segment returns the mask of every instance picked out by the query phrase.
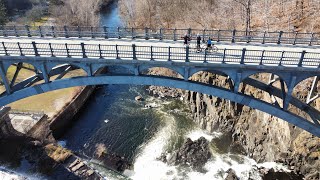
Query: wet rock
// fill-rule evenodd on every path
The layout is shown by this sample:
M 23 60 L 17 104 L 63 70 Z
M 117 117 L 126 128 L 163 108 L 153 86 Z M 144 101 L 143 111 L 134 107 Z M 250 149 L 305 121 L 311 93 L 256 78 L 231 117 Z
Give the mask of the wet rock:
M 140 96 L 136 96 L 135 99 L 137 101 L 143 101 L 143 98 Z
M 123 172 L 124 170 L 129 169 L 132 167 L 132 163 L 131 165 L 124 157 L 117 155 L 113 153 L 109 153 L 107 154 L 103 154 L 100 158 L 99 156 L 98 160 L 102 161 L 104 165 L 110 168 L 119 172 Z
M 33 146 L 40 147 L 42 146 L 42 143 L 40 141 L 34 140 L 36 141 L 31 141 L 31 143 Z
M 202 137 L 195 141 L 193 141 L 188 138 L 184 145 L 175 152 L 169 157 L 168 163 L 174 165 L 188 165 L 195 169 L 199 171 L 201 171 L 204 164 L 211 158 L 211 154 L 209 148 L 209 142 L 203 137 Z
M 165 163 L 167 163 L 167 157 L 165 153 L 162 153 L 160 157 L 157 158 L 157 160 L 159 160 Z
M 146 104 L 145 107 L 146 108 L 157 108 L 159 106 L 155 103 L 148 103 L 150 104 Z
M 234 170 L 232 169 L 230 169 L 225 172 L 228 173 L 227 178 L 226 176 L 225 180 L 239 180 L 239 179 L 236 174 Z
M 265 180 L 273 180 L 277 179 L 294 180 L 302 180 L 303 178 L 303 176 L 292 171 L 291 172 L 287 172 L 282 170 L 278 171 L 276 171 L 272 168 L 268 170 L 262 169 L 260 169 L 260 173 L 262 174 L 262 179 Z

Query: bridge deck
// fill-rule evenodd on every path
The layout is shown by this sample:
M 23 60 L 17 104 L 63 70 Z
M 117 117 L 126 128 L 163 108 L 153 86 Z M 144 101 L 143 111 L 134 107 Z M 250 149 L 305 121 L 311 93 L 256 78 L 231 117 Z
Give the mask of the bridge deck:
M 0 42 L 11 42 L 30 43 L 33 41 L 37 43 L 59 43 L 78 44 L 82 43 L 89 44 L 114 45 L 116 44 L 121 45 L 130 45 L 135 44 L 138 46 L 153 46 L 170 47 L 168 46 L 175 47 L 184 47 L 182 40 L 175 41 L 169 40 L 158 40 L 154 39 L 148 40 L 139 39 L 133 40 L 129 38 L 125 38 L 119 39 L 115 38 L 111 39 L 93 38 L 78 38 L 74 37 L 66 38 L 60 37 L 62 38 L 52 38 L 48 37 L 44 38 L 34 37 L 0 37 Z M 320 46 L 297 45 L 277 44 L 272 43 L 268 44 L 254 43 L 238 43 L 218 42 L 212 41 L 219 49 L 241 49 L 245 48 L 248 50 L 256 50 L 279 51 L 287 51 L 302 52 L 302 51 L 319 53 Z M 193 40 L 191 40 L 191 47 L 195 47 L 196 42 Z

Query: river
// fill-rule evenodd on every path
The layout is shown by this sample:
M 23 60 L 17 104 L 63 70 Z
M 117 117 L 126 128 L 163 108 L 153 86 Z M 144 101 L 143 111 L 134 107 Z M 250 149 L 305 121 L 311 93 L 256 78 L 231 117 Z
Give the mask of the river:
M 160 99 L 149 95 L 145 86 L 115 85 L 99 86 L 88 102 L 75 119 L 77 120 L 73 127 L 59 140 L 60 144 L 75 152 L 85 159 L 87 163 L 99 171 L 107 179 L 125 179 L 129 178 L 138 180 L 149 179 L 224 179 L 226 171 L 231 168 L 235 170 L 237 175 L 243 179 L 248 179 L 249 176 L 255 179 L 260 179 L 256 171 L 258 166 L 264 166 L 275 167 L 274 163 L 257 164 L 255 161 L 245 156 L 233 154 L 226 152 L 217 152 L 212 148 L 213 156 L 204 167 L 205 172 L 197 172 L 189 167 L 171 166 L 157 159 L 163 154 L 181 146 L 187 137 L 196 140 L 202 136 L 210 141 L 214 138 L 220 137 L 218 133 L 210 134 L 202 130 L 192 121 L 188 107 L 182 104 L 179 100 L 173 99 Z M 116 173 L 101 165 L 93 158 L 95 153 L 97 144 L 104 144 L 109 152 L 113 152 L 124 157 L 133 163 L 134 168 L 131 170 L 126 170 L 123 175 Z M 124 25 L 118 13 L 118 8 L 116 3 L 115 3 L 102 14 L 101 24 L 111 27 L 116 27 Z M 135 100 L 135 96 L 142 96 L 145 100 L 141 102 Z M 154 108 L 145 108 L 145 105 L 151 103 L 156 107 Z M 55 177 L 42 177 L 38 179 L 56 178 Z M 114 68 L 112 71 L 121 71 L 121 69 Z M 210 146 L 213 147 L 216 145 L 211 143 Z M 37 179 L 31 176 L 30 179 Z

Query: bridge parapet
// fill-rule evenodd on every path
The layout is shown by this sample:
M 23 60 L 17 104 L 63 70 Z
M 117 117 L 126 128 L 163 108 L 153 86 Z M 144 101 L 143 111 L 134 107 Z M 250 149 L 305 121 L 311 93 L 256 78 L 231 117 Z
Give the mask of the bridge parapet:
M 249 65 L 280 66 L 284 68 L 287 67 L 300 67 L 296 70 L 307 69 L 313 69 L 317 71 L 320 63 L 320 53 L 301 51 L 303 52 L 287 51 L 259 50 L 235 49 L 220 49 L 216 52 L 211 52 L 207 51 L 199 52 L 196 48 L 182 47 L 171 47 L 149 46 L 138 46 L 134 44 L 130 45 L 112 45 L 90 44 L 86 44 L 82 43 L 78 44 L 58 43 L 36 43 L 2 42 L 0 45 L 0 56 L 16 56 L 57 57 L 80 58 L 111 59 L 134 60 L 170 61 L 187 62 L 228 64 Z
M 104 38 L 102 39 L 115 38 L 143 39 L 150 40 L 148 39 L 171 40 L 176 41 L 186 34 L 188 34 L 194 38 L 197 34 L 201 35 L 202 39 L 206 40 L 210 37 L 219 42 L 230 42 L 235 43 L 239 42 L 250 43 L 259 43 L 264 44 L 268 43 L 279 44 L 287 44 L 296 45 L 300 44 L 305 45 L 320 45 L 320 33 L 314 33 L 289 32 L 279 31 L 270 32 L 266 31 L 249 31 L 249 32 L 241 30 L 228 30 L 188 29 L 168 29 L 162 28 L 158 29 L 146 28 L 109 27 L 104 26 L 100 27 L 81 27 L 69 26 L 71 27 L 63 26 L 27 26 L 0 26 L 0 37 L 48 37 L 57 38 L 61 37 L 66 38 Z

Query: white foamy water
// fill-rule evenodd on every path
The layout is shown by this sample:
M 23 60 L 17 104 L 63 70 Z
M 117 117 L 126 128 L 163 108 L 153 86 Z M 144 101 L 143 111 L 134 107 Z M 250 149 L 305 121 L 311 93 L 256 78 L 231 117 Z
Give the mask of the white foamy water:
M 161 179 L 171 179 L 174 174 L 176 174 L 176 168 L 169 166 L 161 161 L 157 160 L 165 150 L 165 147 L 170 138 L 170 134 L 175 133 L 171 131 L 174 127 L 173 128 L 173 123 L 167 123 L 168 125 L 160 130 L 143 148 L 142 152 L 138 156 L 135 161 L 134 166 L 134 171 L 127 174 L 130 178 L 138 180 Z M 172 120 L 174 118 L 168 117 Z M 169 119 L 166 120 L 169 121 Z
M 286 169 L 285 167 L 273 162 L 259 164 L 252 159 L 242 155 L 232 154 L 214 154 L 212 158 L 205 164 L 204 169 L 206 173 L 197 172 L 176 166 L 171 166 L 159 160 L 157 160 L 165 150 L 166 145 L 175 128 L 173 123 L 165 127 L 156 134 L 155 137 L 144 146 L 142 151 L 135 161 L 133 172 L 127 171 L 126 175 L 135 180 L 152 180 L 175 179 L 205 180 L 212 180 L 210 179 L 223 180 L 227 176 L 226 172 L 230 169 L 233 169 L 239 178 L 245 180 L 251 178 L 251 179 L 260 180 L 261 178 L 257 170 L 258 167 L 272 168 L 277 169 Z M 215 137 L 219 136 L 219 134 L 210 134 L 202 130 L 198 129 L 192 131 L 185 136 L 188 137 L 194 141 L 201 137 L 204 137 L 210 141 Z
M 43 177 L 39 177 L 27 175 L 12 171 L 13 170 L 8 170 L 4 167 L 1 167 L 0 165 L 0 180 L 37 180 L 44 179 Z
M 210 134 L 200 129 L 196 129 L 198 130 L 194 130 L 190 132 L 186 135 L 186 137 L 191 139 L 193 141 L 197 140 L 201 137 L 203 137 L 209 141 L 209 142 L 214 138 L 218 137 L 222 134 L 220 133 L 216 133 Z

